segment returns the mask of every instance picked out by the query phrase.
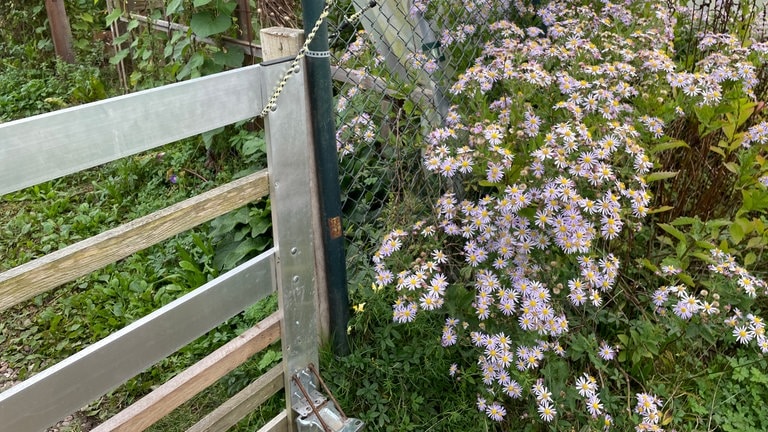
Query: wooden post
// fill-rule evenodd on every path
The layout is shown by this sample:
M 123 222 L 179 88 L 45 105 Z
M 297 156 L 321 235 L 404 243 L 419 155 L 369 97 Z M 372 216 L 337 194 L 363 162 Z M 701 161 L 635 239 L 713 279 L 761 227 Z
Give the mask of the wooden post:
M 304 42 L 304 30 L 282 27 L 271 27 L 260 30 L 260 38 L 262 49 L 262 57 L 264 61 L 272 60 L 290 56 L 295 56 L 299 51 Z
M 66 62 L 70 63 L 74 63 L 75 59 L 73 50 L 71 30 L 64 3 L 64 0 L 46 0 L 45 4 L 56 54 L 58 56 Z
M 315 252 L 315 263 L 317 287 L 318 321 L 318 332 L 323 343 L 329 340 L 330 332 L 329 310 L 327 286 L 327 279 L 324 262 L 323 236 L 318 184 L 315 180 L 316 176 L 316 167 L 314 154 L 310 152 L 311 187 L 312 225 L 315 240 L 314 244 Z M 299 51 L 304 42 L 304 30 L 281 27 L 271 27 L 260 30 L 260 37 L 263 61 L 267 61 L 296 55 Z
M 250 43 L 254 43 L 254 36 L 253 31 L 251 9 L 249 0 L 237 0 L 237 5 L 235 12 L 237 19 L 237 39 Z M 244 64 L 250 65 L 258 63 L 255 57 L 246 52 L 244 60 Z
M 251 10 L 250 5 L 248 0 L 237 0 L 236 12 L 238 21 L 238 39 L 247 41 L 248 42 L 253 42 L 253 31 Z

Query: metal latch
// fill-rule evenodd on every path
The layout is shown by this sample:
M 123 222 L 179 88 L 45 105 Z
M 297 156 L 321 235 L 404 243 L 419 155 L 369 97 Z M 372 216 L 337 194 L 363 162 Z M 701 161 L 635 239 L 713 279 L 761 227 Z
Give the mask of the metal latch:
M 358 419 L 347 417 L 327 387 L 313 364 L 309 364 L 307 368 L 300 371 L 292 377 L 292 408 L 298 415 L 296 420 L 298 432 L 356 432 L 364 430 L 364 422 Z M 318 384 L 322 388 L 318 390 Z

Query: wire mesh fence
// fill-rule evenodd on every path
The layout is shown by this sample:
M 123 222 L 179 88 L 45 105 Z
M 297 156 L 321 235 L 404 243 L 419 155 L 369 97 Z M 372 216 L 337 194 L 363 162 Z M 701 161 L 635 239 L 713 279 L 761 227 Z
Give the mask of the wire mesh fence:
M 433 131 L 443 126 L 447 117 L 455 116 L 451 109 L 451 90 L 462 72 L 472 65 L 481 53 L 485 32 L 492 31 L 482 24 L 503 19 L 534 26 L 535 17 L 531 2 L 480 0 L 475 2 L 412 0 L 341 0 L 334 4 L 329 23 L 333 73 L 337 103 L 337 144 L 340 160 L 340 175 L 347 240 L 347 257 L 351 286 L 364 283 L 371 258 L 383 233 L 395 226 L 405 227 L 429 215 L 435 199 L 448 190 L 461 196 L 461 175 L 449 183 L 425 170 L 422 150 Z M 488 77 L 491 84 L 496 77 Z

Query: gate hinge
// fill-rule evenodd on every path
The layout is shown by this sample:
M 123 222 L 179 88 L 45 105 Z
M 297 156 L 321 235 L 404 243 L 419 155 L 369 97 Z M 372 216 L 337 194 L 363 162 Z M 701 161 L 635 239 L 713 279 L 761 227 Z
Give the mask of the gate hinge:
M 307 368 L 300 371 L 292 377 L 292 387 L 291 400 L 293 409 L 297 414 L 296 424 L 298 432 L 356 432 L 364 430 L 364 423 L 358 419 L 346 417 L 340 406 L 327 387 L 313 364 L 309 364 Z

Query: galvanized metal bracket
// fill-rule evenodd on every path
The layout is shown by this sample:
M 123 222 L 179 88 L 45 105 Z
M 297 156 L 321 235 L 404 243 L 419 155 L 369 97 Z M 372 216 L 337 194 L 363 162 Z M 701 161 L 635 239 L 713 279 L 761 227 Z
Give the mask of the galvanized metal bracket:
M 358 419 L 347 417 L 323 381 L 314 365 L 310 363 L 307 368 L 300 371 L 292 377 L 291 399 L 293 410 L 297 413 L 296 424 L 298 432 L 356 432 L 364 430 L 364 422 Z

